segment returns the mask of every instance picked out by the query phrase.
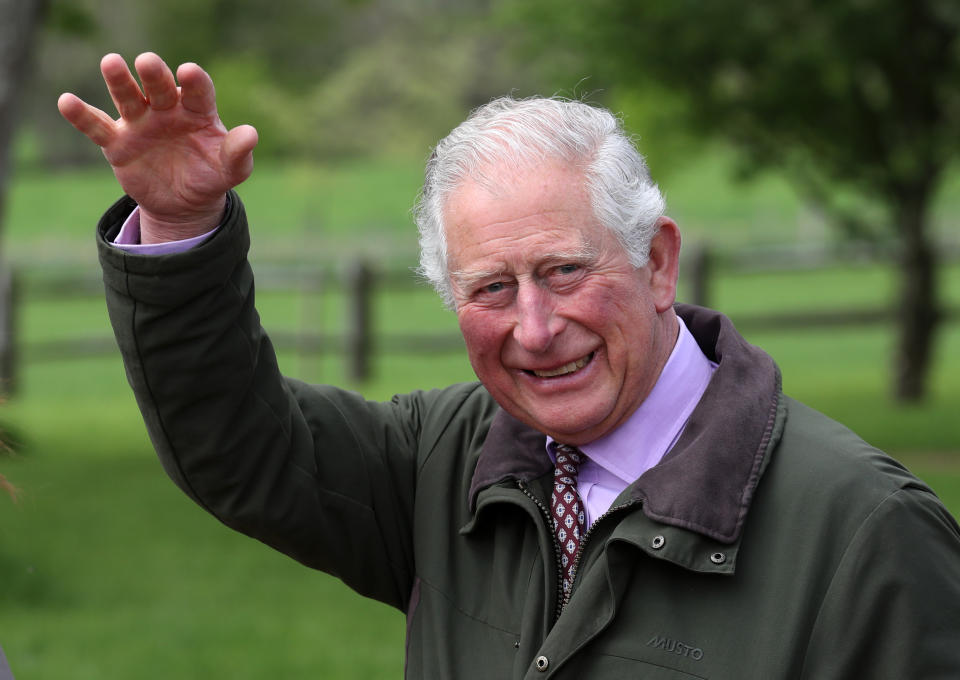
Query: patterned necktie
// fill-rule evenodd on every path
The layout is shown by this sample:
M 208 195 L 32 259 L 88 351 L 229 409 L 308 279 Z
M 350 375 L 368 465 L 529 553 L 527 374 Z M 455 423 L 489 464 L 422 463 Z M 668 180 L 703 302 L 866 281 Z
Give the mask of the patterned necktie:
M 575 562 L 585 521 L 584 512 L 577 489 L 577 477 L 583 454 L 576 448 L 559 443 L 556 448 L 556 464 L 554 476 L 554 485 L 551 497 L 551 505 L 554 533 L 561 550 L 562 594 L 564 605 L 569 596 L 573 579 Z

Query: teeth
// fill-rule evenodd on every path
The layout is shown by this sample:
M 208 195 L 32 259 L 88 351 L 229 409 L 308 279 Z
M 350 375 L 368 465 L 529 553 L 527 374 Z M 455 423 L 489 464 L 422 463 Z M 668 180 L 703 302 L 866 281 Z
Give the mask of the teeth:
M 592 354 L 565 365 L 556 369 L 539 371 L 532 371 L 538 377 L 553 377 L 571 373 L 585 366 L 589 361 L 592 356 Z

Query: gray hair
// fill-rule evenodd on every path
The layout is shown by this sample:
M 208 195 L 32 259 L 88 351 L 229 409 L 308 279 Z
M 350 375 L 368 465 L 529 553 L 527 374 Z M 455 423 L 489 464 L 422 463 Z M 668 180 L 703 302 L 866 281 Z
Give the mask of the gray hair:
M 646 162 L 622 127 L 621 121 L 609 111 L 577 101 L 554 98 L 517 99 L 503 96 L 471 112 L 468 118 L 438 143 L 426 166 L 425 180 L 413 211 L 420 235 L 420 274 L 430 281 L 448 306 L 455 307 L 449 276 L 443 212 L 450 195 L 468 178 L 490 187 L 495 181 L 493 173 L 505 166 L 530 168 L 551 158 L 581 166 L 594 214 L 603 225 L 616 235 L 634 267 L 646 265 L 657 219 L 664 214 L 665 202 L 659 188 L 652 180 Z

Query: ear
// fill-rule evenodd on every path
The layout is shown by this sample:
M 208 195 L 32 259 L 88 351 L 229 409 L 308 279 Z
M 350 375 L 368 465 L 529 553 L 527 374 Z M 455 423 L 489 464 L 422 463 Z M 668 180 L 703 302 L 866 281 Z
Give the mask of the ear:
M 671 308 L 675 301 L 679 272 L 679 258 L 681 243 L 681 236 L 678 226 L 671 218 L 663 216 L 659 218 L 655 226 L 657 232 L 652 239 L 647 267 L 649 271 L 651 291 L 658 314 L 662 313 Z

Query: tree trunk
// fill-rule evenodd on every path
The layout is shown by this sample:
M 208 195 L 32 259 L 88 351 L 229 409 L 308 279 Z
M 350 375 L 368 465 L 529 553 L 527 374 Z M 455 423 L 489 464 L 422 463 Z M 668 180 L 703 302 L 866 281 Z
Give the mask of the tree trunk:
M 3 219 L 13 136 L 16 120 L 16 109 L 26 82 L 30 53 L 45 5 L 45 0 L 0 0 L 0 227 Z
M 919 402 L 926 396 L 928 374 L 932 356 L 936 329 L 941 315 L 937 293 L 937 267 L 936 254 L 926 235 L 927 191 L 915 189 L 900 196 L 895 207 L 898 231 L 901 235 L 899 304 L 897 317 L 898 335 L 894 369 L 894 396 L 900 402 Z

